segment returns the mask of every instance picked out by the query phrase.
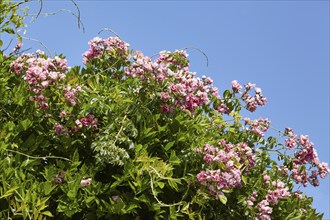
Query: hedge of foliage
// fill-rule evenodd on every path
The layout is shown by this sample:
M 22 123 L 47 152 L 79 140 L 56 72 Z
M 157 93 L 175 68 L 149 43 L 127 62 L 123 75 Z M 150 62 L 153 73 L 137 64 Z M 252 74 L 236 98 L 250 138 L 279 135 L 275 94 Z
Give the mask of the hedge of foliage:
M 21 42 L 17 45 L 12 53 L 6 54 L 4 50 L 0 50 L 0 204 L 0 218 L 7 219 L 161 219 L 316 219 L 322 218 L 311 205 L 313 199 L 294 189 L 298 186 L 319 186 L 319 178 L 325 178 L 330 171 L 326 163 L 320 162 L 313 144 L 306 135 L 298 135 L 290 128 L 283 129 L 279 138 L 265 134 L 270 127 L 270 120 L 261 118 L 255 120 L 242 117 L 244 111 L 254 112 L 257 108 L 266 104 L 267 100 L 255 84 L 249 83 L 243 86 L 234 79 L 229 89 L 221 92 L 214 86 L 211 78 L 204 76 L 200 78 L 190 70 L 186 51 L 162 52 L 153 60 L 140 52 L 129 49 L 129 45 L 117 36 L 104 39 L 96 37 L 89 42 L 90 49 L 84 53 L 82 59 L 83 65 L 70 68 L 62 54 L 51 58 L 39 50 L 34 53 L 20 53 Z M 3 13 L 1 17 L 1 33 L 16 34 L 15 28 L 23 27 L 23 18 L 15 12 L 19 5 L 4 0 L 1 5 Z

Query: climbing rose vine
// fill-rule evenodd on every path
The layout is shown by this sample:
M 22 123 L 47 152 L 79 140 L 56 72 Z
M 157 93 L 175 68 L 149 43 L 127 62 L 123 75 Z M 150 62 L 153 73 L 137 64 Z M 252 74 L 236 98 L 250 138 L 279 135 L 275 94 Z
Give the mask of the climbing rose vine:
M 162 51 L 153 59 L 129 48 L 129 44 L 118 37 L 101 38 L 96 36 L 88 43 L 89 48 L 82 56 L 82 66 L 69 67 L 68 62 L 62 54 L 51 58 L 39 50 L 34 53 L 20 53 L 21 43 L 10 54 L 0 51 L 0 121 L 0 170 L 1 174 L 0 193 L 0 217 L 6 219 L 48 219 L 245 219 L 323 219 L 312 206 L 312 199 L 299 191 L 299 187 L 316 186 L 330 173 L 327 163 L 319 161 L 316 149 L 307 135 L 298 135 L 290 128 L 285 128 L 277 138 L 266 133 L 271 129 L 271 121 L 266 118 L 244 118 L 245 112 L 254 112 L 267 103 L 267 99 L 254 83 L 241 84 L 235 79 L 227 90 L 221 91 L 213 85 L 213 79 L 191 71 L 187 52 L 181 49 L 173 52 Z

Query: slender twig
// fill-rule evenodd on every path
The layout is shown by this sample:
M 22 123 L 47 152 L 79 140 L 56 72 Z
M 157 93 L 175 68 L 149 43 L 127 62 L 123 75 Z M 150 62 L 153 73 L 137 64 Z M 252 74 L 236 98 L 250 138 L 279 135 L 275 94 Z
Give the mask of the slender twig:
M 280 135 L 286 136 L 288 135 L 278 129 L 271 126 L 268 127 L 275 131 L 279 132 Z
M 198 51 L 203 54 L 206 59 L 206 65 L 208 68 L 208 64 L 209 62 L 208 57 L 205 52 L 204 52 L 200 49 L 196 47 L 191 46 L 187 47 L 186 47 L 180 50 L 194 49 Z M 151 59 L 156 56 L 160 54 L 158 53 L 156 54 L 155 54 L 150 57 Z
M 26 52 L 31 50 L 33 48 L 27 48 L 27 49 L 16 51 L 18 52 L 14 52 L 14 54 L 18 56 L 25 53 Z
M 185 178 L 177 178 L 165 177 L 160 174 L 154 167 L 150 166 L 150 167 L 156 174 L 159 178 L 167 180 L 180 180 Z
M 41 156 L 43 157 L 31 156 L 26 154 L 18 151 L 7 149 L 5 150 L 11 152 L 25 156 L 29 158 L 38 159 L 44 159 L 42 160 L 49 159 L 60 159 L 68 161 L 72 161 L 70 159 L 62 157 L 56 156 Z
M 103 73 L 109 70 L 113 69 L 113 67 L 121 60 L 117 59 L 111 66 L 104 70 L 103 70 L 100 72 L 98 73 Z
M 203 54 L 206 59 L 206 65 L 208 68 L 208 64 L 209 62 L 208 57 L 205 52 L 204 52 L 200 49 L 196 47 L 192 46 L 191 46 L 184 48 L 181 50 L 194 49 L 198 51 Z
M 47 51 L 51 58 L 52 56 L 53 58 L 52 54 L 48 48 L 49 47 L 44 46 L 46 45 L 44 44 L 40 41 L 36 39 L 31 38 L 22 36 L 23 39 L 34 41 L 38 43 L 44 47 Z
M 154 190 L 154 185 L 152 175 L 151 176 L 150 172 L 148 172 L 150 177 L 150 181 L 151 189 L 153 195 L 155 199 L 158 203 L 160 206 L 167 207 L 171 207 L 179 205 L 182 205 L 182 201 L 176 203 L 170 204 L 166 204 L 159 200 Z
M 113 143 L 114 144 L 116 144 L 117 141 L 121 132 L 122 132 L 124 125 L 124 121 L 126 120 L 127 116 L 127 114 L 125 114 L 125 115 L 121 122 L 121 126 L 118 132 L 115 137 L 115 139 Z
M 77 10 L 78 14 L 77 16 L 73 13 L 73 15 L 77 17 L 78 22 L 78 27 L 80 30 L 80 23 L 82 25 L 83 31 L 84 33 L 85 31 L 85 29 L 83 24 L 81 20 L 81 15 L 80 10 L 77 4 L 74 0 L 71 0 L 72 4 L 73 3 Z
M 102 29 L 97 33 L 100 34 L 104 31 L 108 31 L 116 36 L 121 39 L 121 37 L 115 32 L 111 29 L 109 28 L 104 28 Z
M 9 48 L 13 41 L 13 37 L 8 44 L 6 48 L 5 47 L 3 51 L 5 51 Z
M 160 54 L 161 53 L 155 53 L 157 54 L 153 54 L 151 57 L 150 55 L 150 59 L 152 59 L 156 56 Z
M 14 117 L 9 114 L 2 105 L 1 107 L 0 105 L 0 109 L 2 109 L 7 115 L 9 117 L 12 119 L 14 119 Z
M 33 17 L 31 18 L 35 17 L 34 21 L 36 18 L 37 20 L 37 16 L 42 15 L 44 16 L 55 15 L 62 12 L 71 14 L 72 15 L 77 18 L 78 22 L 78 27 L 80 30 L 80 24 L 83 30 L 83 32 L 85 32 L 85 28 L 83 23 L 80 19 L 80 15 L 79 14 L 77 15 L 73 12 L 71 10 L 65 9 L 59 9 L 59 10 L 51 12 L 42 13 L 38 14 L 29 14 L 29 16 Z
M 39 10 L 36 17 L 37 19 L 41 13 L 43 6 L 43 0 L 37 0 L 41 3 L 40 4 Z

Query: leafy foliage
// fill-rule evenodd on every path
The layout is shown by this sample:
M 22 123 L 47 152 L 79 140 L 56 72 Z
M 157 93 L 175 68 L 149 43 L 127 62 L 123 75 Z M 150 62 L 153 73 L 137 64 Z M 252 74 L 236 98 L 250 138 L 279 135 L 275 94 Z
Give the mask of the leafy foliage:
M 265 136 L 270 122 L 266 119 L 251 120 L 243 117 L 244 108 L 252 112 L 267 102 L 260 89 L 249 83 L 243 88 L 237 81 L 233 81 L 231 89 L 223 91 L 222 98 L 209 77 L 198 78 L 190 71 L 186 51 L 160 52 L 158 59 L 153 60 L 138 51 L 131 50 L 119 37 L 105 39 L 95 38 L 89 42 L 91 49 L 84 54 L 84 66 L 68 67 L 65 58 L 61 55 L 51 58 L 39 50 L 34 54 L 19 54 L 18 49 L 8 55 L 0 51 L 0 161 L 1 182 L 0 187 L 0 217 L 11 219 L 182 219 L 316 219 L 322 218 L 311 205 L 313 199 L 293 189 L 297 184 L 318 186 L 318 177 L 325 178 L 329 172 L 328 165 L 319 161 L 312 143 L 303 134 L 298 138 L 289 127 L 277 137 Z M 6 1 L 1 3 L 6 11 L 5 17 L 16 13 L 18 4 L 13 4 L 9 9 Z M 21 28 L 23 17 L 11 18 L 16 26 Z M 7 32 L 1 16 L 1 32 Z M 272 157 L 273 152 L 278 156 L 277 160 Z

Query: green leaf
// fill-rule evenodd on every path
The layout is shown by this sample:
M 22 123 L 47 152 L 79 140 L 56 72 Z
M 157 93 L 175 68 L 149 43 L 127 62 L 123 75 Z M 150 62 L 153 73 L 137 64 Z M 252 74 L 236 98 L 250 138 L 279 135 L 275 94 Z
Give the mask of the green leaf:
M 124 99 L 120 101 L 123 101 L 121 102 L 128 103 L 133 103 L 133 101 L 129 99 Z
M 85 201 L 87 204 L 91 202 L 95 199 L 95 196 L 89 196 L 91 197 L 87 197 L 85 200 Z
M 168 179 L 168 183 L 170 186 L 171 187 L 174 189 L 178 190 L 178 185 L 176 185 L 181 183 L 182 182 L 178 179 Z
M 68 193 L 67 192 L 67 196 L 71 199 L 74 199 L 76 196 L 77 192 L 75 188 L 71 189 L 70 189 Z
M 174 150 L 172 150 L 171 153 L 169 160 L 170 163 L 174 165 L 178 165 L 182 163 L 181 162 L 180 158 L 176 156 L 176 154 Z
M 170 141 L 172 142 L 167 143 L 164 149 L 167 151 L 174 145 L 175 141 Z
M 221 202 L 225 205 L 226 205 L 227 201 L 227 197 L 224 195 L 220 195 L 219 198 Z
M 50 211 L 43 211 L 45 212 L 40 213 L 49 217 L 54 217 Z
M 240 204 L 244 203 L 247 199 L 245 196 L 241 195 L 239 196 L 238 197 L 238 204 Z
M 16 186 L 12 188 L 5 192 L 5 194 L 0 197 L 0 199 L 8 197 L 12 195 L 14 191 L 18 189 L 20 187 Z
M 227 193 L 232 193 L 233 191 L 233 189 L 223 189 L 222 192 Z
M 126 208 L 126 212 L 128 212 L 128 213 L 135 209 L 139 207 L 139 205 L 134 203 L 132 204 L 131 204 Z
M 74 85 L 72 84 L 74 84 L 78 81 L 78 77 L 73 77 L 68 80 L 68 84 Z
M 26 119 L 22 121 L 21 120 L 20 124 L 23 129 L 23 131 L 27 130 L 31 125 L 32 124 L 30 120 L 28 119 Z
M 290 220 L 300 220 L 301 219 L 301 215 L 297 216 L 293 218 L 288 219 Z
M 57 187 L 50 182 L 45 182 L 41 185 L 43 186 L 43 190 L 45 194 L 46 195 L 50 195 L 50 193 Z
M 231 92 L 229 90 L 225 90 L 223 94 L 223 96 L 226 100 L 227 99 L 231 98 Z
M 18 34 L 16 35 L 19 42 L 22 43 L 22 36 L 21 36 Z
M 157 184 L 162 190 L 164 188 L 165 184 L 162 182 L 157 182 Z
M 229 99 L 225 101 L 226 106 L 231 110 L 233 110 L 234 106 L 234 104 L 231 99 Z
M 134 149 L 135 149 L 135 152 L 138 152 L 142 150 L 143 146 L 144 145 L 139 144 L 137 145 L 136 145 Z
M 0 39 L 0 47 L 2 47 L 3 43 L 2 39 L 1 41 Z
M 246 176 L 242 176 L 242 180 L 244 184 L 247 184 L 247 177 Z
M 5 28 L 1 31 L 6 32 L 9 34 L 15 34 L 15 31 L 11 28 Z
M 135 200 L 148 204 L 150 204 L 150 201 L 148 197 L 144 194 L 140 195 L 142 196 L 136 197 L 135 196 Z
M 27 158 L 24 162 L 21 163 L 21 167 L 25 167 L 29 165 L 30 165 L 30 164 L 35 162 L 35 160 Z
M 72 161 L 76 162 L 79 161 L 79 156 L 78 149 L 76 149 L 72 157 Z
M 288 215 L 285 219 L 286 220 L 297 220 L 301 219 L 301 214 L 298 215 L 300 216 L 294 216 L 297 214 L 297 210 L 294 210 L 293 212 Z

